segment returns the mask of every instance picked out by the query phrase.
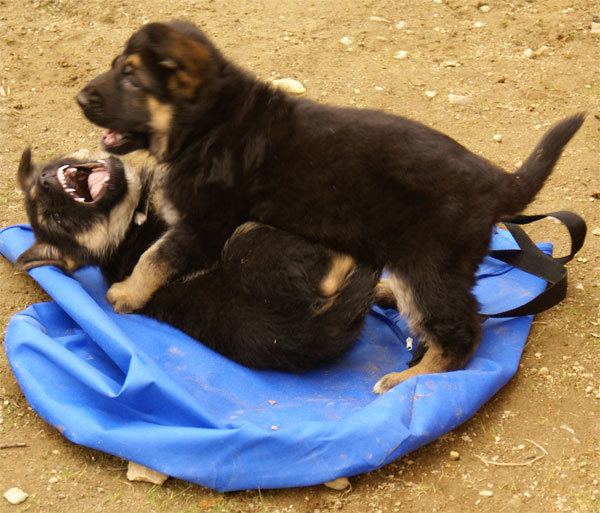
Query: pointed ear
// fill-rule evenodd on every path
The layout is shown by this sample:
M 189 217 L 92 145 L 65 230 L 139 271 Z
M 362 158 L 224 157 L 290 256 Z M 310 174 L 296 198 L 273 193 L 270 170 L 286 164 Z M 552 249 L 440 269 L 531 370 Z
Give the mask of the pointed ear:
M 77 267 L 74 261 L 63 256 L 59 249 L 53 245 L 36 241 L 32 246 L 21 254 L 17 259 L 15 263 L 15 268 L 17 272 L 24 272 L 36 267 L 50 265 L 55 266 L 65 271 L 73 271 Z
M 18 180 L 19 185 L 22 191 L 27 191 L 31 184 L 33 178 L 35 167 L 32 162 L 31 157 L 31 149 L 27 147 L 22 154 L 19 165 L 17 174 Z
M 190 100 L 195 96 L 200 86 L 204 83 L 213 59 L 209 46 L 194 38 L 185 35 L 165 24 L 153 23 L 144 27 L 148 43 L 148 47 L 153 57 L 159 65 L 172 73 L 168 82 L 168 87 L 174 95 Z

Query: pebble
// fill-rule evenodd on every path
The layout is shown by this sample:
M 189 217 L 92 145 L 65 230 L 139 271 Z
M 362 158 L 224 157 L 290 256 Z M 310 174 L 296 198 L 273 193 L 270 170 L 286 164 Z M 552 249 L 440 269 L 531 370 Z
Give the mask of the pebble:
M 131 481 L 140 481 L 152 483 L 161 486 L 168 478 L 168 476 L 154 470 L 131 461 L 128 463 L 127 478 Z
M 458 451 L 456 451 L 452 450 L 451 452 L 450 450 L 450 459 L 455 461 L 460 459 L 460 455 Z
M 482 28 L 485 24 L 485 23 L 478 21 L 474 23 L 474 27 L 477 28 Z
M 592 230 L 592 234 L 596 236 L 600 236 L 600 227 L 599 227 Z
M 427 90 L 426 89 L 425 94 L 429 99 L 432 99 L 436 97 L 438 93 L 434 90 Z
M 344 490 L 347 488 L 351 486 L 349 481 L 347 477 L 336 478 L 335 480 L 323 483 L 326 487 L 337 490 Z
M 4 498 L 10 503 L 14 505 L 20 504 L 27 499 L 29 495 L 21 489 L 15 487 L 8 490 L 4 493 Z
M 490 11 L 491 10 L 490 6 L 486 5 L 482 5 L 480 8 L 480 11 L 484 13 L 486 13 Z
M 493 491 L 489 490 L 483 490 L 479 492 L 479 495 L 482 496 L 489 497 L 493 496 Z
M 591 26 L 591 33 L 596 34 L 600 34 L 600 13 L 593 16 Z
M 285 78 L 280 79 L 276 79 L 272 81 L 273 85 L 278 88 L 283 90 L 291 94 L 300 95 L 305 93 L 306 89 L 301 82 L 293 79 Z
M 402 50 L 400 51 L 399 51 L 392 57 L 395 59 L 400 60 L 404 60 L 408 58 L 408 51 Z
M 469 105 L 473 103 L 472 99 L 468 96 L 462 95 L 449 94 L 448 96 L 448 100 L 450 104 L 457 105 Z
M 548 375 L 549 373 L 549 369 L 547 367 L 543 367 L 539 369 L 538 374 L 538 375 L 543 376 Z
M 341 43 L 347 46 L 350 46 L 354 41 L 353 39 L 347 36 L 345 36 L 340 39 L 340 43 Z
M 503 136 L 500 134 L 496 134 L 493 136 L 493 140 L 496 142 L 501 143 L 503 139 Z

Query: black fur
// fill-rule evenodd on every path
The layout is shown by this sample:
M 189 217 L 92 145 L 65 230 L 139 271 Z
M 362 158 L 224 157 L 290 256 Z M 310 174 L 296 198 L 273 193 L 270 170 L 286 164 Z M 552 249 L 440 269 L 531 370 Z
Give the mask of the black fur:
M 169 24 L 148 24 L 133 35 L 111 69 L 90 82 L 77 97 L 85 115 L 95 123 L 125 136 L 116 142 L 105 138 L 107 150 L 117 152 L 148 148 L 166 167 L 165 198 L 179 214 L 154 257 L 158 262 L 179 262 L 164 278 L 174 279 L 182 261 L 189 260 L 209 266 L 235 227 L 248 220 L 265 223 L 351 255 L 367 266 L 389 267 L 399 309 L 408 315 L 413 329 L 433 351 L 409 373 L 397 376 L 379 387 L 379 392 L 414 374 L 461 368 L 474 352 L 480 337 L 478 306 L 471 292 L 477 267 L 487 251 L 493 225 L 502 218 L 518 213 L 535 197 L 566 144 L 583 122 L 584 115 L 572 116 L 551 129 L 517 173 L 510 174 L 464 148 L 449 137 L 415 121 L 377 111 L 328 106 L 287 95 L 248 75 L 222 56 L 202 32 L 189 23 L 177 21 Z M 110 300 L 124 310 L 129 307 L 116 288 Z
M 140 312 L 173 325 L 222 354 L 244 365 L 259 368 L 298 372 L 334 361 L 347 351 L 357 339 L 374 298 L 379 274 L 374 268 L 352 265 L 333 295 L 325 296 L 320 289 L 322 280 L 329 273 L 335 253 L 301 238 L 264 225 L 251 223 L 243 226 L 229 238 L 216 265 L 209 269 L 190 267 L 184 275 L 158 290 Z M 54 265 L 68 271 L 90 264 L 99 265 L 109 283 L 121 280 L 129 275 L 143 252 L 166 231 L 167 226 L 157 214 L 150 200 L 152 173 L 147 170 L 141 174 L 141 189 L 136 187 L 136 176 L 117 157 L 110 157 L 110 182 L 103 195 L 94 202 L 77 202 L 64 191 L 57 178 L 57 169 L 62 165 L 75 166 L 90 162 L 93 158 L 77 155 L 65 156 L 40 167 L 34 166 L 28 149 L 23 155 L 19 171 L 19 182 L 25 193 L 26 207 L 37 242 L 17 259 L 16 267 L 22 271 L 41 265 Z M 129 196 L 137 194 L 138 189 L 139 197 L 121 212 L 125 225 L 123 230 L 94 230 Z M 82 243 L 88 233 L 96 233 L 93 250 Z M 108 233 L 122 233 L 120 240 L 108 240 Z M 144 223 L 136 224 L 136 214 L 146 216 Z

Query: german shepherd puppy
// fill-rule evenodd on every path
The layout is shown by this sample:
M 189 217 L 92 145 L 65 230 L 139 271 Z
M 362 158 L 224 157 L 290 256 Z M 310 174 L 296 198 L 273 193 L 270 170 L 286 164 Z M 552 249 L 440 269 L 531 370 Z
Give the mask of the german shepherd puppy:
M 328 106 L 288 95 L 249 75 L 224 57 L 201 30 L 188 22 L 149 23 L 133 34 L 108 71 L 93 79 L 76 97 L 88 120 L 109 130 L 102 139 L 105 149 L 117 155 L 145 148 L 166 167 L 162 207 L 170 224 L 166 234 L 142 256 L 130 277 L 110 288 L 108 298 L 119 312 L 142 307 L 159 286 L 176 278 L 184 261 L 190 260 L 210 268 L 228 237 L 245 221 L 262 222 L 352 256 L 365 265 L 389 269 L 391 285 L 399 310 L 408 317 L 411 329 L 429 347 L 420 363 L 407 370 L 386 375 L 373 388 L 380 394 L 411 376 L 462 368 L 479 344 L 481 328 L 477 302 L 471 292 L 477 267 L 488 250 L 493 225 L 500 219 L 520 212 L 536 196 L 567 143 L 585 120 L 582 113 L 568 118 L 549 130 L 518 171 L 510 174 L 471 152 L 447 136 L 417 122 L 378 111 Z
M 248 222 L 238 227 L 223 246 L 220 258 L 209 266 L 182 260 L 175 262 L 184 266 L 178 273 L 179 278 L 159 288 L 139 312 L 171 324 L 229 358 L 249 367 L 297 372 L 331 362 L 347 351 L 358 338 L 365 318 L 374 300 L 379 273 L 375 268 L 359 265 L 351 258 L 291 234 L 257 223 Z M 99 265 L 109 283 L 122 280 L 131 273 L 140 256 L 166 232 L 167 226 L 157 213 L 153 203 L 153 171 L 136 172 L 119 158 L 106 154 L 93 156 L 85 149 L 59 158 L 42 166 L 32 165 L 30 150 L 23 152 L 17 179 L 25 195 L 26 210 L 37 241 L 16 260 L 17 269 L 23 271 L 42 265 L 53 265 L 69 272 L 86 265 Z

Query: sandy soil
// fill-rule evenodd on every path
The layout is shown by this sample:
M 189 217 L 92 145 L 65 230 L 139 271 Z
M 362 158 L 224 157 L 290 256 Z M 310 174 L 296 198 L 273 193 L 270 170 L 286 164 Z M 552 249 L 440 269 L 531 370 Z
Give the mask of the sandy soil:
M 359 2 L 285 0 L 113 1 L 68 0 L 0 1 L 0 227 L 26 221 L 15 177 L 20 152 L 30 144 L 39 160 L 80 147 L 97 148 L 100 131 L 85 121 L 73 99 L 79 88 L 108 65 L 132 31 L 145 22 L 183 17 L 202 25 L 226 54 L 263 79 L 289 77 L 302 81 L 309 97 L 328 103 L 378 108 L 412 117 L 444 131 L 473 150 L 510 169 L 524 158 L 549 124 L 570 113 L 585 109 L 590 115 L 530 211 L 538 213 L 562 209 L 575 211 L 586 219 L 590 234 L 577 260 L 571 263 L 569 297 L 563 304 L 537 317 L 517 376 L 471 419 L 456 431 L 378 471 L 352 478 L 352 491 L 338 492 L 322 487 L 221 494 L 171 478 L 161 487 L 126 481 L 123 460 L 71 444 L 30 409 L 15 380 L 3 352 L 0 356 L 0 444 L 23 442 L 27 447 L 0 450 L 0 493 L 17 486 L 30 494 L 26 502 L 14 507 L 0 497 L 0 511 L 57 512 L 309 512 L 341 510 L 346 512 L 443 511 L 505 512 L 600 511 L 600 237 L 590 233 L 600 227 L 600 184 L 599 146 L 600 86 L 600 36 L 591 32 L 593 18 L 600 9 L 594 0 L 501 1 L 411 0 L 367 0 Z M 11 316 L 30 304 L 49 299 L 27 275 L 14 275 L 11 264 L 0 258 L 0 331 L 4 331 Z M 549 453 L 528 466 L 485 465 L 478 455 L 499 463 L 520 463 L 542 453 L 529 439 Z M 533 233 L 541 238 L 561 238 L 555 225 L 548 224 Z M 467 105 L 450 104 L 448 94 L 469 96 Z M 460 460 L 450 460 L 449 451 L 459 451 Z M 348 46 L 339 41 L 344 36 L 353 40 Z M 400 51 L 408 52 L 403 59 L 393 57 Z

